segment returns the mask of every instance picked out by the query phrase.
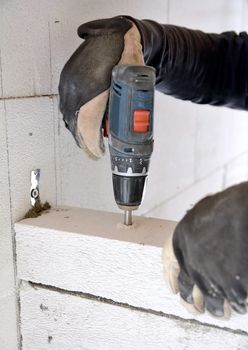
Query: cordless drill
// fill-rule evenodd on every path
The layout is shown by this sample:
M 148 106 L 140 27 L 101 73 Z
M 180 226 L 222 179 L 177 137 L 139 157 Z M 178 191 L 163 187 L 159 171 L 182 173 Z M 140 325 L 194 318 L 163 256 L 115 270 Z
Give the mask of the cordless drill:
M 137 209 L 140 205 L 142 201 L 149 168 L 150 159 L 153 149 L 153 106 L 154 96 L 155 74 L 154 68 L 148 66 L 130 65 L 120 65 L 113 68 L 108 113 L 108 132 L 114 194 L 115 200 L 120 209 L 124 210 L 124 224 L 128 225 L 132 225 L 132 211 Z

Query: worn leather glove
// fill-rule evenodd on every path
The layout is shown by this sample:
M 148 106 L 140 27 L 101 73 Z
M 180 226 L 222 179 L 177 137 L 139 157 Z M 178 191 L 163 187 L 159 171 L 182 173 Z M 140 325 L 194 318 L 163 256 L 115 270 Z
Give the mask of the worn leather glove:
M 60 102 L 60 107 L 66 126 L 72 133 L 79 147 L 83 147 L 92 158 L 100 158 L 104 152 L 104 145 L 102 133 L 102 121 L 106 108 L 109 95 L 109 89 L 111 81 L 111 73 L 115 65 L 122 64 L 144 64 L 140 34 L 136 27 L 129 19 L 122 17 L 115 17 L 115 18 L 92 21 L 81 25 L 78 29 L 78 35 L 85 40 L 74 53 L 63 68 L 60 78 L 59 88 Z
M 163 258 L 165 277 L 171 289 L 175 293 L 179 292 L 184 305 L 193 313 L 202 313 L 206 309 L 213 315 L 218 317 L 229 318 L 231 313 L 231 308 L 241 314 L 246 313 L 248 284 L 248 181 L 229 188 L 224 191 L 205 198 L 198 203 L 188 212 L 177 226 L 173 234 L 167 241 L 164 248 Z
M 126 16 L 93 21 L 81 25 L 78 29 L 79 36 L 85 40 L 74 53 L 65 65 L 62 71 L 59 85 L 60 107 L 66 126 L 72 133 L 78 145 L 85 148 L 89 155 L 95 158 L 100 158 L 104 151 L 104 145 L 101 130 L 102 119 L 105 111 L 108 98 L 112 69 L 116 64 L 146 64 L 156 69 L 156 89 L 162 92 L 184 100 L 188 100 L 198 103 L 204 103 L 248 110 L 247 86 L 248 82 L 248 37 L 246 33 L 237 34 L 233 32 L 228 32 L 220 34 L 209 34 L 172 25 L 160 24 L 151 20 L 139 20 Z

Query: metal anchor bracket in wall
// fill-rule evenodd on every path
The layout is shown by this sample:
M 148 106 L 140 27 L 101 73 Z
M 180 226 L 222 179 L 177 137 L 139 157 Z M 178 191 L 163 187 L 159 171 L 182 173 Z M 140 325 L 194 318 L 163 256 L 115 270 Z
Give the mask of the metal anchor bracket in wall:
M 40 199 L 40 192 L 39 188 L 40 182 L 40 169 L 36 169 L 31 171 L 31 190 L 30 188 L 31 204 L 32 206 L 36 206 L 35 205 Z

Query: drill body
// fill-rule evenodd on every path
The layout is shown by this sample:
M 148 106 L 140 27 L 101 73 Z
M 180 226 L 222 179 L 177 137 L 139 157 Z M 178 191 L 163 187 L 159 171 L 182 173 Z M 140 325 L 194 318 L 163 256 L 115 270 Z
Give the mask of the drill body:
M 154 96 L 155 72 L 154 68 L 146 66 L 130 65 L 120 65 L 113 68 L 109 103 L 108 118 L 109 128 L 108 132 L 114 194 L 117 205 L 127 213 L 129 218 L 129 223 L 125 222 L 126 224 L 130 224 L 130 216 L 132 211 L 138 208 L 142 201 L 144 191 L 148 173 L 151 155 L 153 150 L 153 110 Z

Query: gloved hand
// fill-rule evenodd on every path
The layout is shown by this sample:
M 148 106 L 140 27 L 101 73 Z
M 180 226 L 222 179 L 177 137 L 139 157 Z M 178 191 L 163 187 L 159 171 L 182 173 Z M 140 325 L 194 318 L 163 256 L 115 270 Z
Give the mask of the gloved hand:
M 135 64 L 144 65 L 140 34 L 135 25 L 129 19 L 122 17 L 116 17 L 109 19 L 97 20 L 83 24 L 78 29 L 78 35 L 85 40 L 74 53 L 63 68 L 60 78 L 59 88 L 60 102 L 60 107 L 66 127 L 70 130 L 79 146 L 85 149 L 92 158 L 100 158 L 104 152 L 104 145 L 102 133 L 102 121 L 106 108 L 108 100 L 112 69 L 119 64 Z
M 59 87 L 60 105 L 66 126 L 72 133 L 78 145 L 85 148 L 92 157 L 98 158 L 105 152 L 101 130 L 102 119 L 105 111 L 108 98 L 112 68 L 118 64 L 146 64 L 156 68 L 156 89 L 162 92 L 184 100 L 248 110 L 247 95 L 247 74 L 248 36 L 245 32 L 238 35 L 233 32 L 218 34 L 207 34 L 200 31 L 160 24 L 150 20 L 138 20 L 127 17 L 117 17 L 109 19 L 93 21 L 79 26 L 78 33 L 85 41 L 75 52 L 66 64 L 61 74 Z M 182 298 L 192 310 L 202 312 L 206 309 L 216 316 L 228 316 L 231 307 L 242 314 L 246 311 L 246 296 L 248 287 L 246 270 L 248 266 L 248 237 L 247 233 L 248 225 L 247 213 L 248 203 L 248 184 L 242 184 L 205 199 L 188 212 L 175 231 L 173 238 L 167 242 L 164 255 L 165 273 L 173 290 L 179 291 Z
M 191 313 L 203 312 L 206 308 L 213 316 L 229 318 L 232 309 L 241 314 L 245 314 L 247 305 L 246 301 L 248 288 L 248 181 L 229 188 L 224 191 L 205 198 L 198 203 L 188 212 L 177 226 L 173 236 L 165 243 L 163 258 L 165 277 L 174 293 L 179 292 L 184 304 Z
M 112 69 L 116 64 L 146 64 L 156 69 L 156 89 L 162 92 L 184 100 L 188 100 L 198 103 L 204 103 L 248 110 L 247 95 L 247 74 L 248 36 L 245 32 L 238 35 L 232 31 L 220 34 L 209 34 L 172 25 L 160 24 L 151 20 L 139 20 L 126 16 L 122 16 L 85 23 L 78 28 L 78 35 L 85 40 L 66 63 L 61 74 L 59 86 L 60 107 L 66 126 L 72 133 L 78 145 L 85 148 L 92 157 L 98 158 L 104 153 L 104 145 L 101 130 L 102 119 L 105 111 L 108 98 Z

